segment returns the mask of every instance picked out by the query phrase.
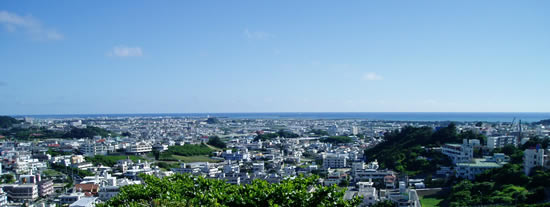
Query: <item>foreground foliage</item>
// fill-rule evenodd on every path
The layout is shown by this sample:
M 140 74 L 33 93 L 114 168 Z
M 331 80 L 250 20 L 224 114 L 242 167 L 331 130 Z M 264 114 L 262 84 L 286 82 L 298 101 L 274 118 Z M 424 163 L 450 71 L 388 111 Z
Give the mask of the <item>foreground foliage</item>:
M 144 175 L 140 175 L 146 185 L 131 185 L 122 187 L 119 194 L 104 204 L 97 205 L 100 207 L 113 206 L 291 206 L 295 207 L 304 206 L 356 206 L 361 202 L 360 198 L 347 201 L 343 199 L 344 190 L 335 186 L 323 186 L 317 183 L 318 177 L 314 176 L 305 178 L 299 177 L 293 180 L 284 180 L 277 184 L 271 184 L 263 180 L 254 180 L 250 185 L 235 185 L 229 184 L 222 180 L 212 179 L 208 179 L 201 177 L 184 174 L 184 175 L 179 174 L 160 179 L 154 176 Z

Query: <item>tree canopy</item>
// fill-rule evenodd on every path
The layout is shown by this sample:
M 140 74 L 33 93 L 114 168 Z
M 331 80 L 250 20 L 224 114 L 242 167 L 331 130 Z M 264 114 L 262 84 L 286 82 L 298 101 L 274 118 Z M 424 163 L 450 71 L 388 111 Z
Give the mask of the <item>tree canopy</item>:
M 220 123 L 219 119 L 218 119 L 214 117 L 209 117 L 211 118 L 207 118 L 206 122 L 209 124 L 216 124 Z
M 144 181 L 145 185 L 131 185 L 123 186 L 119 194 L 103 204 L 99 204 L 98 207 L 113 206 L 238 206 L 290 206 L 294 207 L 325 206 L 339 206 L 343 207 L 352 206 L 357 206 L 361 201 L 359 197 L 351 200 L 343 200 L 344 189 L 334 186 L 323 186 L 317 182 L 318 177 L 314 176 L 308 177 L 304 177 L 300 176 L 295 179 L 287 179 L 275 184 L 271 184 L 266 181 L 257 179 L 253 180 L 251 184 L 237 185 L 229 184 L 222 180 L 204 178 L 200 176 L 194 176 L 187 174 L 179 174 L 162 178 L 158 178 L 154 176 L 141 174 L 141 177 Z
M 436 151 L 426 150 L 421 146 L 439 146 L 444 143 L 460 142 L 460 137 L 453 122 L 446 127 L 441 128 L 435 132 L 431 127 L 417 127 L 407 126 L 401 129 L 401 131 L 397 130 L 391 132 L 385 133 L 383 142 L 370 149 L 365 150 L 365 156 L 367 160 L 372 161 L 377 159 L 381 168 L 386 168 L 393 169 L 399 172 L 404 172 L 409 175 L 426 174 L 432 173 L 436 171 L 438 166 L 450 166 L 451 162 L 449 158 L 441 153 Z
M 262 140 L 263 141 L 273 139 L 278 137 L 291 138 L 295 138 L 299 137 L 299 135 L 285 130 L 280 130 L 274 133 L 272 133 L 258 134 L 254 139 L 254 141 Z
M 91 138 L 95 136 L 108 137 L 111 132 L 102 128 L 92 126 L 88 126 L 85 128 L 78 128 L 74 127 L 68 132 L 62 137 L 66 138 Z
M 8 128 L 12 126 L 14 124 L 20 123 L 19 122 L 19 121 L 12 117 L 8 116 L 0 116 L 0 128 Z
M 227 144 L 220 139 L 220 137 L 216 136 L 213 136 L 209 137 L 209 139 L 208 144 L 222 149 L 227 147 Z
M 331 136 L 329 137 L 325 137 L 320 139 L 321 142 L 336 144 L 340 144 L 349 143 L 353 142 L 353 139 L 349 137 L 345 136 Z
M 160 160 L 170 161 L 171 160 L 177 160 L 172 157 L 172 155 L 189 156 L 203 155 L 207 155 L 212 154 L 213 150 L 205 144 L 195 145 L 187 144 L 189 145 L 177 146 L 169 146 L 168 150 L 167 150 L 163 152 L 159 155 Z

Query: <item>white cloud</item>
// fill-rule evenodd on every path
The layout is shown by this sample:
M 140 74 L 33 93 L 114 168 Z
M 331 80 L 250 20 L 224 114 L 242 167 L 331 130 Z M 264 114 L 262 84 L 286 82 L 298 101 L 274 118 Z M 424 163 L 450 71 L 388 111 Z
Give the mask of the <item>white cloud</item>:
M 243 33 L 246 38 L 251 39 L 266 39 L 274 37 L 274 35 L 266 32 L 258 31 L 250 31 L 247 29 L 245 29 Z
M 382 80 L 383 80 L 383 77 L 380 75 L 374 72 L 368 72 L 363 75 L 363 80 L 371 81 Z
M 11 32 L 15 32 L 20 30 L 25 32 L 29 34 L 33 39 L 41 40 L 45 39 L 52 40 L 60 40 L 64 38 L 62 34 L 53 29 L 44 27 L 39 21 L 31 16 L 22 16 L 12 13 L 5 11 L 0 11 L 0 22 L 4 27 L 6 31 Z
M 138 57 L 143 55 L 142 49 L 139 47 L 135 47 L 119 46 L 115 46 L 112 50 L 107 53 L 108 56 L 125 57 Z

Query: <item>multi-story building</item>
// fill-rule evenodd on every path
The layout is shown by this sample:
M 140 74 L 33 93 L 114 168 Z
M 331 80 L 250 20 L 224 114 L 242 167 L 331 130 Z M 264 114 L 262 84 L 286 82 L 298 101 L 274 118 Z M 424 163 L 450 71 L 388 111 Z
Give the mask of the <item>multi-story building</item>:
M 465 139 L 464 139 L 462 144 L 446 144 L 442 146 L 442 153 L 450 157 L 453 163 L 468 162 L 470 162 L 473 158 L 473 152 L 474 142 L 471 142 Z
M 79 200 L 83 197 L 85 197 L 85 194 L 81 192 L 75 192 L 77 193 L 66 194 L 59 196 L 59 204 L 63 206 L 74 203 L 75 202 Z
M 245 149 L 236 152 L 232 152 L 232 150 L 226 150 L 226 151 L 222 153 L 222 158 L 223 156 L 225 160 L 241 161 L 245 161 L 250 160 L 250 152 L 249 154 L 248 149 L 245 148 Z
M 507 145 L 511 145 L 516 146 L 518 145 L 518 141 L 517 137 L 513 136 L 492 136 L 487 138 L 487 147 L 492 150 L 496 148 L 501 148 Z
M 374 184 L 371 180 L 367 182 L 360 182 L 356 183 L 358 190 L 357 196 L 362 196 L 363 200 L 360 206 L 371 206 L 375 203 L 379 201 L 379 198 L 375 187 L 374 186 L 373 188 Z
M 75 202 L 69 205 L 69 207 L 95 207 L 97 202 L 98 197 L 83 197 L 81 198 Z
M 265 171 L 265 165 L 262 161 L 261 163 L 253 163 L 252 165 L 252 169 L 254 173 L 264 173 Z
M 327 154 L 323 159 L 323 167 L 324 169 L 333 168 L 346 168 L 347 166 L 347 157 L 343 155 L 335 154 Z
M 531 173 L 532 168 L 539 166 L 542 167 L 548 167 L 548 155 L 545 155 L 545 150 L 541 149 L 540 150 L 540 146 L 535 147 L 537 148 L 532 148 L 524 150 L 524 171 L 527 176 Z
M 3 189 L 7 194 L 7 196 L 10 200 L 19 201 L 33 201 L 37 199 L 39 195 L 38 194 L 38 189 L 37 185 L 33 184 L 15 184 L 17 185 L 12 185 L 4 186 Z
M 501 153 L 495 153 L 492 157 L 488 156 L 481 158 L 474 159 L 470 162 L 466 162 L 456 163 L 456 177 L 460 177 L 472 180 L 477 175 L 487 170 L 495 168 L 499 168 L 508 163 L 509 157 Z
M 99 195 L 99 199 L 103 201 L 106 201 L 117 195 L 120 191 L 120 187 L 118 186 L 107 186 L 100 188 Z
M 89 141 L 82 143 L 79 147 L 79 151 L 86 156 L 105 155 L 109 152 L 109 145 L 103 142 L 97 142 L 89 140 Z
M 2 189 L 1 187 L 0 189 L 0 206 L 7 206 L 7 196 Z
M 53 181 L 51 180 L 42 180 L 38 182 L 39 196 L 44 197 L 48 196 L 52 194 L 53 194 L 54 190 L 53 185 Z
M 126 152 L 130 154 L 140 154 L 147 153 L 152 151 L 152 146 L 149 144 L 145 142 L 139 141 L 141 142 L 132 143 L 126 148 Z

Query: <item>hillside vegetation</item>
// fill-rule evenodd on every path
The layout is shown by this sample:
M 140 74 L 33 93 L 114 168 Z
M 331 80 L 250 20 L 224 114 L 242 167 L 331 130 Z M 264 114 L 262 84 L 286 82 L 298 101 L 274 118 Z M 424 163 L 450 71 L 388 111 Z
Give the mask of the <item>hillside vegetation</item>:
M 19 121 L 9 116 L 0 116 L 0 128 L 6 128 L 10 127 L 14 124 L 20 123 L 19 122 Z
M 399 172 L 402 172 L 412 176 L 422 174 L 430 174 L 436 171 L 439 165 L 451 166 L 451 160 L 440 152 L 423 149 L 422 147 L 433 147 L 440 146 L 445 143 L 461 143 L 462 139 L 484 139 L 482 135 L 475 134 L 470 132 L 458 133 L 454 123 L 450 123 L 447 127 L 443 127 L 436 131 L 430 127 L 418 127 L 406 126 L 399 131 L 397 130 L 384 134 L 384 141 L 372 148 L 365 150 L 365 156 L 368 161 L 378 160 L 381 168 L 393 169 Z

